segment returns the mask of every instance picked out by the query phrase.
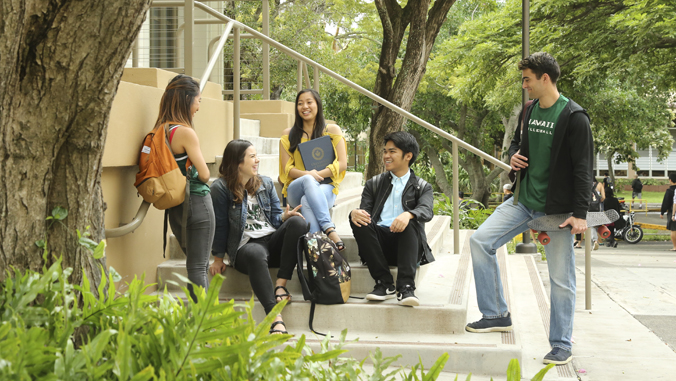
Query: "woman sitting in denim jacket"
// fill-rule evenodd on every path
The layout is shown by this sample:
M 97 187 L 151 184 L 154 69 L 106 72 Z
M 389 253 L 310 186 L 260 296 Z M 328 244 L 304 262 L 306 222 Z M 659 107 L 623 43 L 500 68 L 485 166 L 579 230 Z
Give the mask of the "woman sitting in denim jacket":
M 223 258 L 227 252 L 230 265 L 240 272 L 249 275 L 251 286 L 255 295 L 264 307 L 266 314 L 270 313 L 276 303 L 282 300 L 291 300 L 291 296 L 285 286 L 291 278 L 297 262 L 296 255 L 298 238 L 308 232 L 308 226 L 303 217 L 298 211 L 301 205 L 290 211 L 288 206 L 283 212 L 272 181 L 269 177 L 257 175 L 259 160 L 255 148 L 250 141 L 238 139 L 229 142 L 225 149 L 219 171 L 221 176 L 211 184 L 211 192 L 216 220 L 216 231 L 211 252 L 215 257 L 210 269 L 210 274 L 222 273 L 226 267 Z M 279 325 L 285 327 L 280 313 L 272 325 L 270 333 L 287 333 L 285 329 L 274 329 Z M 276 283 L 274 289 L 268 267 L 279 267 Z

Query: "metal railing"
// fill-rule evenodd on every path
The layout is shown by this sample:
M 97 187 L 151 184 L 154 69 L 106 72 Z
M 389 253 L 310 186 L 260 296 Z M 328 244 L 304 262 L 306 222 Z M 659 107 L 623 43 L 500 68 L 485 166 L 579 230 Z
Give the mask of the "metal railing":
M 218 46 L 211 57 L 210 62 L 202 77 L 201 88 L 205 84 L 213 68 L 212 64 L 220 55 L 231 28 L 233 28 L 234 46 L 234 57 L 233 61 L 235 81 L 233 106 L 234 110 L 234 138 L 239 138 L 240 93 L 238 83 L 239 73 L 239 47 L 240 31 L 246 31 L 248 36 L 261 40 L 268 45 L 272 46 L 289 56 L 298 60 L 298 87 L 302 88 L 303 72 L 309 86 L 309 75 L 306 65 L 310 65 L 314 68 L 315 90 L 319 85 L 319 72 L 323 73 L 346 85 L 365 96 L 423 127 L 452 142 L 452 157 L 458 157 L 458 146 L 482 158 L 507 171 L 511 169 L 507 164 L 409 112 L 336 73 L 331 70 L 260 32 L 248 26 L 230 18 L 203 3 L 192 0 L 183 1 L 155 1 L 151 6 L 174 7 L 186 7 L 184 12 L 186 19 L 184 33 L 187 42 L 188 35 L 192 38 L 194 22 L 194 8 L 200 9 L 228 26 L 219 41 Z M 454 252 L 459 253 L 459 203 L 457 191 L 458 185 L 458 160 L 453 160 L 453 222 Z M 184 56 L 186 65 L 185 73 L 191 76 L 192 66 L 192 57 L 191 44 L 186 43 Z M 263 78 L 268 81 L 264 88 L 269 88 L 269 78 Z

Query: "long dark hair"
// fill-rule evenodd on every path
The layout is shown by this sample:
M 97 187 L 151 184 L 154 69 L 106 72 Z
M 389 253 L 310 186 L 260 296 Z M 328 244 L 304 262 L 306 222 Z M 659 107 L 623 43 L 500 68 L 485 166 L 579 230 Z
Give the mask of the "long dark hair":
M 305 93 L 310 92 L 316 101 L 317 107 L 317 111 L 312 136 L 309 136 L 310 140 L 323 136 L 326 124 L 323 114 L 323 108 L 321 99 L 319 93 L 312 89 L 304 89 L 297 93 L 295 108 L 295 119 L 294 124 L 289 133 L 290 152 L 294 152 L 296 148 L 301 142 L 302 137 L 304 133 L 303 126 L 303 119 L 301 118 L 297 107 L 300 96 Z
M 155 128 L 163 124 L 178 124 L 193 127 L 192 115 L 190 111 L 195 98 L 200 95 L 199 83 L 191 77 L 185 75 L 179 74 L 172 79 L 167 86 L 161 99 L 159 112 L 157 120 L 155 124 Z
M 245 189 L 249 195 L 254 195 L 260 186 L 262 181 L 258 175 L 252 177 L 243 187 L 239 178 L 239 166 L 244 160 L 246 150 L 253 145 L 249 140 L 237 139 L 229 142 L 226 146 L 223 155 L 221 164 L 219 168 L 220 177 L 224 179 L 228 188 L 233 194 L 235 203 L 242 203 Z

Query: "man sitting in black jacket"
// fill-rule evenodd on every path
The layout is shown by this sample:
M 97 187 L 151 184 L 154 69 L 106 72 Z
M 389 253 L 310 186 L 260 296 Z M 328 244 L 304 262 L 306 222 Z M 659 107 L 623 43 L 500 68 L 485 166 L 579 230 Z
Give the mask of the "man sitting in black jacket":
M 418 178 L 410 168 L 419 154 L 419 147 L 414 137 L 406 132 L 395 132 L 385 136 L 383 154 L 384 165 L 387 171 L 368 180 L 363 190 L 360 207 L 352 211 L 349 217 L 354 236 L 358 245 L 360 258 L 368 267 L 371 275 L 376 282 L 374 290 L 366 296 L 366 300 L 379 301 L 394 298 L 395 292 L 400 305 L 411 306 L 418 306 L 419 302 L 414 293 L 415 287 L 414 277 L 418 266 L 434 261 L 425 233 L 424 224 L 433 218 L 433 189 L 425 180 Z M 394 282 L 389 266 L 398 266 L 398 273 L 395 290 Z

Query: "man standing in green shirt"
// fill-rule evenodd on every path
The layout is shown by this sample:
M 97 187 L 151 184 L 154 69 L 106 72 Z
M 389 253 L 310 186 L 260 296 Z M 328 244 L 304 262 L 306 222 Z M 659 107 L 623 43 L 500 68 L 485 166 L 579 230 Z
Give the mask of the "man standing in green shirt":
M 517 235 L 528 230 L 527 222 L 547 214 L 573 213 L 560 227 L 570 226 L 571 230 L 548 232 L 553 241 L 545 247 L 551 287 L 549 340 L 552 350 L 544 356 L 543 363 L 566 364 L 572 359 L 572 335 L 576 286 L 573 235 L 587 230 L 586 216 L 590 200 L 589 186 L 592 182 L 593 143 L 588 114 L 577 103 L 559 93 L 556 83 L 560 75 L 559 65 L 551 55 L 541 52 L 533 54 L 519 62 L 519 68 L 522 72 L 522 86 L 534 101 L 525 111 L 526 118 L 521 118 L 510 148 L 510 165 L 520 179 L 515 185 L 513 197 L 501 204 L 470 238 L 470 243 L 478 303 L 483 319 L 466 325 L 466 330 L 472 332 L 502 332 L 512 330 L 511 317 L 504 297 L 496 255 L 496 250 Z M 525 120 L 524 127 L 519 124 Z

